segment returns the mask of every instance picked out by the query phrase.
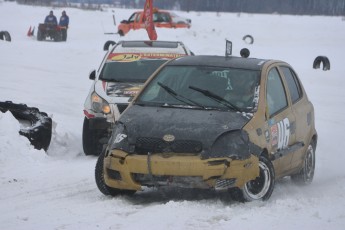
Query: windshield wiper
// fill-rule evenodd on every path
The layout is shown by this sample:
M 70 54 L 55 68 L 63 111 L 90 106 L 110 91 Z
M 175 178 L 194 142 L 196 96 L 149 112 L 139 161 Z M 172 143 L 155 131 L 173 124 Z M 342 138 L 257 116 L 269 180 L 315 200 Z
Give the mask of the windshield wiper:
M 140 106 L 161 106 L 162 104 L 163 103 L 151 102 L 136 101 L 134 101 L 133 104 Z
M 231 109 L 234 110 L 241 112 L 243 112 L 242 110 L 235 105 L 221 97 L 214 93 L 207 90 L 203 89 L 193 86 L 189 86 L 189 88 L 199 92 L 208 97 L 216 101 L 221 104 L 222 104 Z
M 100 76 L 99 79 L 107 82 L 116 82 L 120 83 L 124 81 L 110 78 L 103 78 L 103 76 Z
M 202 105 L 196 102 L 181 95 L 176 93 L 174 90 L 160 82 L 157 82 L 157 84 L 165 90 L 171 95 L 179 101 L 180 101 L 187 104 L 191 106 L 197 106 L 202 108 L 204 109 L 206 108 Z

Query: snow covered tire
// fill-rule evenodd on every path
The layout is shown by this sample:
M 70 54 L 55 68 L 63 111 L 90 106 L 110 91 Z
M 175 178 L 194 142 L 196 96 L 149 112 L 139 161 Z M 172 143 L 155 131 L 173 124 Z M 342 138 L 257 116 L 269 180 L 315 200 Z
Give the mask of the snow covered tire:
M 296 174 L 291 176 L 292 181 L 293 181 L 298 184 L 300 184 L 307 185 L 311 183 L 313 179 L 315 170 L 315 145 L 313 141 L 312 143 L 310 143 L 306 151 L 306 154 L 303 162 L 303 166 L 300 172 Z
M 9 101 L 4 102 L 0 102 L 0 111 L 5 112 L 9 110 L 18 121 L 27 121 L 31 123 L 30 127 L 21 128 L 19 132 L 23 136 L 27 137 L 36 150 L 44 149 L 46 152 L 49 147 L 52 135 L 52 119 L 44 112 L 40 112 L 38 108 L 33 107 L 29 107 L 25 104 L 16 104 Z
M 106 150 L 105 146 L 98 158 L 95 169 L 95 178 L 96 184 L 99 190 L 105 195 L 115 196 L 120 195 L 131 195 L 135 193 L 137 191 L 133 190 L 124 190 L 112 188 L 106 185 L 104 177 L 104 161 Z

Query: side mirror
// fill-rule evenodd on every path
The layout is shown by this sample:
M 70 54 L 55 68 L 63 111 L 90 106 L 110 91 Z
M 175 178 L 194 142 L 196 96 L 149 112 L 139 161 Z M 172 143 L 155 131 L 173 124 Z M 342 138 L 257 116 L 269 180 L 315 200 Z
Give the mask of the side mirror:
M 96 70 L 92 70 L 89 75 L 89 79 L 91 80 L 95 80 L 96 76 Z

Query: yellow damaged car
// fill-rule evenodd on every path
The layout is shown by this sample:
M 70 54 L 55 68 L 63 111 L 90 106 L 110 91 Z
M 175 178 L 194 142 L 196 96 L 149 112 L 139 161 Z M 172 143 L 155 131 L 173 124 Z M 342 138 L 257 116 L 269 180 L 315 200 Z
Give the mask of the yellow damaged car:
M 95 177 L 97 186 L 101 192 L 107 195 L 131 194 L 146 187 L 156 187 L 171 186 L 175 187 L 226 190 L 236 199 L 241 201 L 268 200 L 274 190 L 275 180 L 289 175 L 293 181 L 302 184 L 309 184 L 313 180 L 315 168 L 315 153 L 317 142 L 317 135 L 314 118 L 314 109 L 296 73 L 290 65 L 283 61 L 236 57 L 208 56 L 185 56 L 169 61 L 158 69 L 149 79 L 142 90 L 133 100 L 117 121 L 114 127 L 111 138 L 99 157 L 95 169 Z

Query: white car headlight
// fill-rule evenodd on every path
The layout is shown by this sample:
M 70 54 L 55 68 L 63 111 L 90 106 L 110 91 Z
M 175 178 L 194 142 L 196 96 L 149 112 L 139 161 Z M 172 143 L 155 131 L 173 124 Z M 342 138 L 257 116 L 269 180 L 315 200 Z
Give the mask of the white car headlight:
M 91 102 L 92 110 L 99 113 L 100 112 L 101 112 L 105 114 L 109 114 L 111 111 L 110 107 L 107 101 L 106 101 L 94 92 L 91 96 Z

